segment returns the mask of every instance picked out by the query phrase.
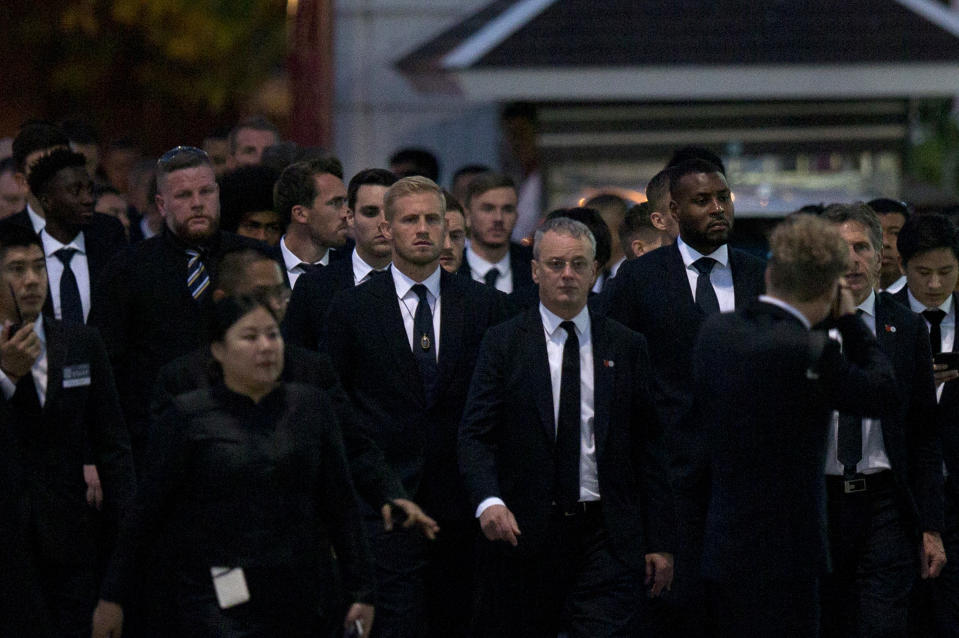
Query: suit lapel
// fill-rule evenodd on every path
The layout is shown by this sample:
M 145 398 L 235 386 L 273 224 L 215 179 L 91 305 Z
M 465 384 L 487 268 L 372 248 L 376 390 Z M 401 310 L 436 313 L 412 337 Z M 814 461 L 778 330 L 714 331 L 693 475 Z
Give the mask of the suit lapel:
M 421 375 L 409 345 L 402 314 L 396 294 L 392 271 L 387 276 L 378 278 L 357 289 L 376 298 L 372 305 L 372 326 L 384 341 L 384 351 L 390 352 L 396 366 L 398 379 L 417 379 L 415 384 L 402 384 L 419 405 L 423 405 L 425 401 L 425 392 Z
M 881 349 L 889 358 L 895 367 L 897 363 L 896 356 L 896 336 L 898 328 L 894 324 L 893 320 L 888 311 L 888 305 L 884 301 L 881 296 L 876 294 L 875 312 L 876 336 Z
M 462 332 L 465 328 L 465 300 L 459 286 L 460 281 L 454 278 L 460 275 L 454 275 L 442 270 L 440 281 L 441 300 L 440 305 L 440 324 L 439 359 L 438 363 L 439 373 L 439 382 L 435 395 L 440 396 L 449 383 L 453 376 L 452 371 L 456 369 L 462 357 L 463 336 Z
M 733 281 L 735 307 L 740 308 L 745 306 L 761 293 L 752 289 L 752 280 L 746 276 L 746 272 L 747 268 L 741 255 L 731 247 L 727 247 L 729 255 L 729 261 L 731 273 Z
M 43 319 L 46 342 L 47 366 L 47 384 L 43 411 L 47 413 L 56 402 L 62 387 L 63 377 L 63 369 L 66 358 L 66 343 L 61 324 L 53 320 Z
M 666 288 L 671 299 L 671 312 L 683 313 L 677 317 L 677 324 L 684 324 L 691 321 L 697 326 L 705 319 L 705 314 L 696 303 L 691 291 L 685 265 L 676 243 L 667 249 L 669 252 L 664 264 Z
M 519 342 L 527 344 L 526 360 L 531 387 L 540 419 L 540 424 L 543 432 L 551 444 L 555 444 L 556 429 L 552 389 L 545 333 L 538 304 L 527 312 L 527 319 L 521 328 L 529 333 L 527 337 Z
M 591 337 L 593 357 L 593 369 L 594 373 L 593 388 L 594 417 L 593 424 L 597 459 L 601 456 L 604 450 L 609 427 L 610 411 L 610 401 L 615 361 L 612 357 L 614 353 L 609 345 L 606 325 L 601 317 L 591 313 Z

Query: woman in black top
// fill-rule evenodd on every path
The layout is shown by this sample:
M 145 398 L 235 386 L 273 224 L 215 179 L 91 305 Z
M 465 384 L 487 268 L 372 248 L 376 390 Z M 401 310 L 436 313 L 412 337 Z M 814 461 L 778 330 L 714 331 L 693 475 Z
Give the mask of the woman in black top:
M 312 387 L 277 382 L 283 367 L 283 343 L 274 314 L 267 304 L 250 297 L 226 298 L 217 305 L 211 353 L 222 369 L 223 382 L 211 388 L 178 396 L 155 431 L 169 433 L 155 441 L 133 510 L 123 526 L 117 550 L 101 591 L 101 600 L 94 615 L 94 636 L 116 636 L 122 626 L 122 603 L 132 592 L 140 550 L 154 538 L 168 573 L 173 629 L 178 636 L 317 636 L 328 630 L 339 599 L 330 550 L 334 547 L 343 585 L 354 602 L 343 622 L 352 629 L 359 620 L 364 636 L 372 626 L 372 572 L 338 426 L 326 394 Z

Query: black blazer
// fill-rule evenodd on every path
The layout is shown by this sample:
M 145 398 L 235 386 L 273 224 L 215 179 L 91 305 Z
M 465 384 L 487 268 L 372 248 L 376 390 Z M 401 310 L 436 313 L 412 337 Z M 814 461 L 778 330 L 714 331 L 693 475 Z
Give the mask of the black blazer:
M 405 498 L 406 494 L 400 482 L 388 468 L 382 453 L 356 423 L 356 418 L 349 400 L 339 383 L 331 362 L 328 356 L 287 343 L 284 354 L 284 365 L 281 380 L 288 383 L 298 383 L 322 389 L 328 395 L 340 425 L 354 483 L 359 494 L 375 509 L 393 498 Z M 156 426 L 161 416 L 171 405 L 176 396 L 198 389 L 210 387 L 220 379 L 211 370 L 212 357 L 208 347 L 202 347 L 163 366 L 158 375 L 151 406 L 152 420 L 151 440 L 162 433 L 156 432 Z
M 193 299 L 187 285 L 187 248 L 165 228 L 162 234 L 129 247 L 114 257 L 96 286 L 89 323 L 100 330 L 112 362 L 123 409 L 131 435 L 135 456 L 142 450 L 148 431 L 150 401 L 156 376 L 162 365 L 205 344 L 205 331 L 212 309 L 211 295 L 207 293 L 199 304 Z M 209 256 L 204 263 L 211 280 L 215 279 L 216 262 L 225 251 L 232 248 L 258 245 L 257 241 L 219 231 L 208 244 Z
M 555 422 L 546 340 L 538 306 L 490 330 L 482 345 L 460 431 L 459 461 L 473 510 L 487 497 L 500 497 L 514 514 L 521 532 L 519 552 L 533 552 L 550 541 L 548 524 L 551 516 Z M 591 313 L 594 385 L 596 459 L 604 519 L 617 556 L 635 569 L 642 569 L 646 552 L 673 552 L 674 519 L 660 425 L 653 406 L 649 361 L 644 338 L 615 322 Z
M 84 237 L 90 279 L 91 309 L 92 314 L 93 291 L 100 276 L 111 259 L 128 244 L 121 222 L 111 216 L 95 212 L 89 225 L 82 229 Z M 33 231 L 28 213 L 25 209 L 2 222 L 17 225 Z M 48 294 L 43 307 L 43 313 L 50 317 L 54 316 L 52 297 Z
M 509 247 L 510 265 L 514 293 L 533 284 L 531 272 L 531 262 L 533 258 L 532 248 L 524 245 L 511 242 Z M 472 278 L 471 269 L 466 256 L 468 248 L 464 249 L 463 260 L 457 273 Z
M 825 480 L 823 470 L 830 416 L 833 409 L 875 417 L 899 403 L 892 370 L 866 326 L 854 317 L 844 317 L 837 323 L 843 337 L 844 359 L 836 342 L 828 341 L 824 331 L 807 331 L 798 319 L 774 305 L 756 301 L 732 313 L 712 315 L 704 325 L 695 349 L 692 382 L 695 409 L 681 425 L 693 433 L 685 440 L 698 442 L 686 455 L 674 457 L 677 510 L 691 536 L 689 546 L 703 549 L 702 571 L 709 580 L 724 583 L 742 583 L 762 576 L 786 584 L 799 574 L 823 575 L 828 567 L 825 512 Z
M 293 291 L 284 321 L 284 334 L 290 342 L 310 350 L 319 351 L 325 335 L 325 320 L 327 309 L 336 293 L 354 286 L 352 259 L 340 259 L 319 270 L 301 275 L 298 279 Z
M 899 303 L 888 293 L 878 293 L 876 297 L 876 328 L 880 348 L 888 356 L 894 367 L 900 400 L 896 407 L 881 414 L 884 446 L 895 476 L 899 499 L 908 523 L 916 535 L 922 531 L 943 531 L 944 521 L 942 457 L 937 420 L 937 405 L 931 359 L 931 348 L 927 328 L 922 317 Z
M 105 498 L 105 513 L 115 521 L 124 513 L 132 498 L 135 486 L 129 439 L 121 414 L 113 376 L 103 344 L 96 331 L 86 326 L 62 322 L 47 317 L 43 319 L 48 360 L 48 376 L 45 402 L 39 415 L 30 411 L 13 397 L 7 404 L 13 418 L 19 463 L 23 473 L 23 487 L 29 506 L 30 535 L 35 554 L 42 561 L 61 566 L 96 566 L 99 522 L 95 512 L 86 504 L 83 468 L 88 452 L 97 466 Z
M 505 295 L 467 278 L 442 271 L 440 280 L 441 320 L 439 346 L 439 382 L 433 403 L 427 404 L 420 374 L 406 335 L 391 269 L 390 274 L 340 292 L 330 306 L 327 327 L 327 345 L 342 384 L 350 398 L 360 423 L 385 455 L 387 462 L 403 483 L 406 490 L 423 509 L 438 519 L 469 520 L 472 516 L 457 468 L 456 455 L 457 432 L 481 340 L 487 328 L 507 318 Z
M 647 338 L 655 376 L 654 392 L 667 435 L 689 407 L 691 395 L 690 377 L 693 346 L 706 316 L 695 302 L 677 244 L 671 244 L 623 264 L 602 296 L 599 308 L 607 312 L 608 316 L 641 333 Z M 732 272 L 736 308 L 740 308 L 764 292 L 765 262 L 740 250 L 729 247 L 729 261 Z

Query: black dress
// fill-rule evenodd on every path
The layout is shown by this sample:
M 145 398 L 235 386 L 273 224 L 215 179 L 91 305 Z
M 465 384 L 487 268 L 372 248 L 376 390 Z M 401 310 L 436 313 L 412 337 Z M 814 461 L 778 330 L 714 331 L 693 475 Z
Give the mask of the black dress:
M 315 636 L 325 627 L 339 623 L 338 585 L 330 551 L 335 550 L 344 586 L 351 600 L 372 603 L 372 574 L 339 428 L 325 392 L 304 385 L 283 383 L 258 403 L 221 385 L 179 396 L 164 414 L 158 431 L 168 433 L 154 442 L 133 510 L 123 525 L 117 551 L 101 592 L 102 599 L 123 603 L 138 582 L 153 576 L 138 558 L 149 544 L 152 555 L 162 557 L 162 597 L 170 607 L 166 614 L 178 636 Z M 250 596 L 250 601 L 224 610 L 218 606 L 209 570 L 216 566 L 243 568 Z

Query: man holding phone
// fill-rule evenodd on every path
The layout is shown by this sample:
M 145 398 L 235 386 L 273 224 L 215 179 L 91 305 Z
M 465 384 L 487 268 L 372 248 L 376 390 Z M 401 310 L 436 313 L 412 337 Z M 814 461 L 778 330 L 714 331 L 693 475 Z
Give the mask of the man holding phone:
M 941 636 L 953 635 L 959 626 L 959 383 L 952 382 L 959 377 L 959 344 L 956 339 L 956 316 L 958 295 L 954 292 L 959 276 L 959 229 L 946 217 L 939 215 L 924 215 L 911 217 L 903 226 L 898 241 L 901 265 L 906 274 L 907 286 L 893 297 L 922 316 L 929 330 L 933 356 L 944 461 L 945 487 L 945 522 L 943 540 L 948 561 L 939 578 L 932 582 L 930 590 L 933 607 L 932 614 Z

